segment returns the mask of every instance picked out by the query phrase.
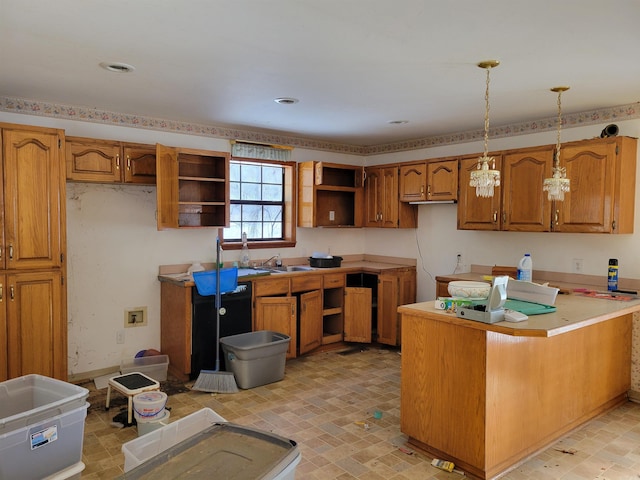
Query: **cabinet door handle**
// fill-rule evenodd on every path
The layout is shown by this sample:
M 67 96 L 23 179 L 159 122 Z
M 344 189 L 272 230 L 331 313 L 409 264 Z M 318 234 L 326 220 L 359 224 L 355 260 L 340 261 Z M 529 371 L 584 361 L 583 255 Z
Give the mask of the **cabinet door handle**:
M 130 155 L 127 155 L 126 159 L 127 165 L 127 170 L 130 171 L 131 169 L 131 160 Z
M 0 304 L 3 300 L 3 284 L 0 284 Z
M 431 187 L 432 186 L 428 185 L 427 192 L 427 198 L 430 198 L 431 196 Z
M 13 285 L 11 285 L 10 288 L 10 299 L 13 301 L 15 298 L 15 290 Z
M 0 247 L 0 261 L 2 258 L 2 247 Z
M 116 156 L 116 169 L 119 170 L 120 168 L 120 156 L 118 153 Z
M 558 225 L 559 223 L 559 210 L 556 210 L 555 213 L 555 224 Z
M 421 185 L 420 190 L 420 196 L 423 197 L 424 195 L 424 185 Z
M 496 211 L 494 211 L 493 216 L 493 223 L 497 223 L 497 220 L 498 216 L 497 218 L 498 212 Z
M 13 247 L 11 243 L 9 246 L 9 259 L 12 260 L 13 258 Z

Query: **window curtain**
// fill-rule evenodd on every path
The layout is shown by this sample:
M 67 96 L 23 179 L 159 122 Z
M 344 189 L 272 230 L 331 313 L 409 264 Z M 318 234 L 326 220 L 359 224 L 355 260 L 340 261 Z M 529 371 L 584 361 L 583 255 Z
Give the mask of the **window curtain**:
M 231 142 L 231 153 L 232 157 L 237 157 L 259 159 L 267 160 L 290 161 L 293 147 L 274 145 L 268 145 L 235 140 Z

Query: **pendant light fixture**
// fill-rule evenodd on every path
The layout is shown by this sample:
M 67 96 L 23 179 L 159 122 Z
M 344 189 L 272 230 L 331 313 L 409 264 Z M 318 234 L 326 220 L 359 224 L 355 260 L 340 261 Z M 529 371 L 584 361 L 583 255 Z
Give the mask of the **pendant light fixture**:
M 478 159 L 477 169 L 471 172 L 470 177 L 470 186 L 476 188 L 476 197 L 493 197 L 494 193 L 494 187 L 500 186 L 500 172 L 495 169 L 495 158 L 488 156 L 489 109 L 489 96 L 490 70 L 498 66 L 500 61 L 494 60 L 489 60 L 478 63 L 478 67 L 486 69 L 485 113 L 484 120 L 484 155 Z M 491 162 L 491 169 L 489 165 Z
M 561 145 L 560 141 L 562 124 L 561 113 L 561 98 L 562 92 L 566 91 L 571 87 L 565 86 L 560 86 L 549 89 L 558 94 L 557 103 L 558 111 L 557 134 L 557 140 L 552 177 L 544 180 L 543 185 L 543 191 L 548 191 L 548 199 L 551 201 L 563 201 L 565 193 L 570 191 L 570 180 L 566 176 L 566 168 L 560 167 L 560 151 Z

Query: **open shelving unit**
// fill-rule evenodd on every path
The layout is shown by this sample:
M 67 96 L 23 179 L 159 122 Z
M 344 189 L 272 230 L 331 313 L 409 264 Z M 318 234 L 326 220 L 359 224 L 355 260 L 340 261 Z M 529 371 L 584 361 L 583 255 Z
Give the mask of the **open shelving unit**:
M 229 222 L 229 153 L 167 147 L 157 144 L 157 177 L 158 229 L 177 228 L 226 227 Z

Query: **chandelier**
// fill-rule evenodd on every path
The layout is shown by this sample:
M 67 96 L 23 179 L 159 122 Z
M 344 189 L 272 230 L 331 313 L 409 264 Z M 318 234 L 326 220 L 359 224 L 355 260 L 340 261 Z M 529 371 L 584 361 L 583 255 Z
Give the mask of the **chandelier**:
M 558 93 L 557 105 L 558 109 L 557 136 L 557 141 L 554 160 L 553 173 L 551 178 L 546 178 L 543 183 L 543 191 L 548 191 L 548 199 L 551 201 L 563 201 L 565 193 L 570 191 L 570 180 L 566 176 L 566 168 L 560 167 L 560 149 L 561 145 L 560 141 L 562 121 L 561 118 L 561 93 L 571 88 L 567 86 L 551 87 L 552 92 Z
M 493 60 L 489 60 L 478 63 L 478 67 L 486 69 L 485 113 L 484 120 L 484 155 L 478 159 L 477 165 L 477 169 L 471 172 L 470 177 L 470 186 L 476 188 L 476 197 L 493 197 L 494 193 L 494 187 L 500 186 L 500 172 L 495 169 L 495 158 L 488 156 L 489 109 L 489 96 L 490 70 L 498 66 L 500 61 Z M 488 166 L 491 162 L 491 168 Z

